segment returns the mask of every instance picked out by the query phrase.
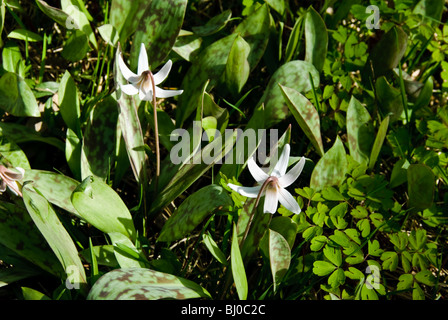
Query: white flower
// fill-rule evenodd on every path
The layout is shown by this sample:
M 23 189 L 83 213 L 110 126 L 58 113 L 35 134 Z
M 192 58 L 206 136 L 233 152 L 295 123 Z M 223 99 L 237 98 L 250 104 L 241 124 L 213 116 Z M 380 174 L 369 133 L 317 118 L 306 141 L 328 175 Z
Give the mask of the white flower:
M 244 196 L 252 198 L 257 198 L 261 189 L 265 197 L 264 208 L 264 212 L 274 213 L 277 211 L 278 203 L 279 202 L 290 211 L 296 214 L 300 214 L 301 210 L 297 202 L 294 198 L 285 188 L 291 185 L 298 177 L 301 173 L 305 163 L 305 159 L 303 156 L 298 163 L 287 173 L 286 172 L 288 166 L 290 150 L 289 144 L 286 144 L 280 157 L 270 176 L 258 166 L 253 158 L 248 159 L 248 168 L 258 185 L 254 187 L 243 187 L 228 183 L 229 187 Z
M 148 57 L 144 44 L 142 42 L 138 60 L 138 67 L 137 74 L 133 73 L 126 65 L 120 52 L 119 57 L 119 61 L 118 61 L 120 70 L 124 78 L 131 83 L 123 85 L 120 84 L 121 90 L 128 95 L 134 95 L 139 94 L 140 100 L 152 101 L 153 97 L 153 87 L 151 77 L 151 71 L 149 70 Z M 166 98 L 178 95 L 180 95 L 184 90 L 165 90 L 158 87 L 157 86 L 166 79 L 170 71 L 172 64 L 170 59 L 160 70 L 160 71 L 153 75 L 155 91 L 155 96 L 159 98 Z
M 22 196 L 22 194 L 20 190 L 20 187 L 17 181 L 22 180 L 25 172 L 23 168 L 18 167 L 14 168 L 14 170 L 9 169 L 2 165 L 0 165 L 0 193 L 2 193 L 6 191 L 6 187 L 8 186 L 11 191 L 17 196 L 17 195 Z

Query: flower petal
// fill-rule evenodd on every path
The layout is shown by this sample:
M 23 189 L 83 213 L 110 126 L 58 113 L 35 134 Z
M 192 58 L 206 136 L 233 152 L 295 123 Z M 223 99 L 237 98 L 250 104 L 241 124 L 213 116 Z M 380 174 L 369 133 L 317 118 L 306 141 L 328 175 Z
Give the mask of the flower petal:
M 259 183 L 261 183 L 265 181 L 269 176 L 269 175 L 260 168 L 256 163 L 253 157 L 250 157 L 248 161 L 248 167 L 251 174 L 255 180 Z
M 12 181 L 19 180 L 23 179 L 24 175 L 25 172 L 23 168 L 17 167 L 13 169 L 9 169 L 5 170 L 3 174 L 4 174 L 5 178 L 6 178 Z
M 139 90 L 139 96 L 140 100 L 145 101 L 146 101 L 145 99 L 147 98 L 148 94 L 152 93 L 151 94 L 153 93 L 150 91 L 147 93 L 146 94 L 143 90 Z
M 290 146 L 289 144 L 285 144 L 284 148 L 277 163 L 274 168 L 272 174 L 278 178 L 282 177 L 286 172 L 288 166 L 290 151 Z
M 148 59 L 147 52 L 143 43 L 141 43 L 140 54 L 139 52 L 138 63 L 138 75 L 141 75 L 144 71 L 148 71 L 149 69 Z
M 276 213 L 278 205 L 278 195 L 279 195 L 276 189 L 277 188 L 269 187 L 266 189 L 266 193 L 264 205 L 264 213 L 268 212 L 272 214 Z
M 3 180 L 1 180 L 0 185 L 0 193 L 2 193 L 6 191 L 6 186 L 7 186 L 5 181 Z
M 283 188 L 279 188 L 278 193 L 278 201 L 287 209 L 292 212 L 296 214 L 300 214 L 301 210 L 296 200 L 287 190 Z
M 302 171 L 305 164 L 305 159 L 303 156 L 298 163 L 286 174 L 279 178 L 278 180 L 281 187 L 285 188 L 289 186 L 298 178 Z
M 172 62 L 170 59 L 157 73 L 153 75 L 154 79 L 155 85 L 157 85 L 164 81 L 168 75 L 171 69 L 172 63 Z
M 233 190 L 244 196 L 251 198 L 255 198 L 257 197 L 260 190 L 261 186 L 249 187 L 245 187 L 236 185 L 229 183 L 228 186 Z
M 141 100 L 146 101 L 151 101 L 152 103 L 153 98 L 152 89 L 151 89 L 147 91 L 143 98 L 141 98 Z M 144 91 L 143 92 L 144 94 Z
M 167 98 L 182 94 L 183 92 L 183 90 L 165 90 L 158 87 L 155 87 L 156 97 L 161 98 Z
M 137 78 L 137 75 L 130 70 L 127 66 L 124 61 L 121 52 L 118 56 L 118 62 L 120 71 L 124 78 L 128 81 L 135 80 L 133 79 Z
M 123 92 L 128 95 L 134 95 L 138 93 L 139 92 L 138 88 L 136 88 L 133 84 L 129 84 L 123 85 L 120 84 L 120 87 Z

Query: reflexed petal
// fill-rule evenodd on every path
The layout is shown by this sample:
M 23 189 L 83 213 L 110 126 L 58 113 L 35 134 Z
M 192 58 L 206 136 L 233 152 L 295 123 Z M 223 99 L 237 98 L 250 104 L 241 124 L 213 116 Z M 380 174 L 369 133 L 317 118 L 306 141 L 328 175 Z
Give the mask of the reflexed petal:
M 3 180 L 1 180 L 0 185 L 0 192 L 2 193 L 6 191 L 6 182 Z
M 134 80 L 137 76 L 137 75 L 130 70 L 126 65 L 124 61 L 121 53 L 120 52 L 118 59 L 119 68 L 124 78 L 128 81 Z
M 286 189 L 280 188 L 279 187 L 278 194 L 278 201 L 287 209 L 292 212 L 296 214 L 300 214 L 301 210 L 296 200 Z
M 138 93 L 139 92 L 138 88 L 136 88 L 133 84 L 129 84 L 123 85 L 120 84 L 120 87 L 123 92 L 128 95 L 134 95 Z
M 152 89 L 148 91 L 145 95 L 143 99 L 140 100 L 148 101 L 152 101 L 153 99 Z
M 20 192 L 18 183 L 15 181 L 10 181 L 12 182 L 8 183 L 8 186 L 10 190 L 15 196 L 20 196 L 18 195 L 22 196 L 22 193 Z
M 273 175 L 279 178 L 285 174 L 288 166 L 290 151 L 290 146 L 289 144 L 285 144 L 284 148 L 277 163 L 274 168 L 272 175 Z
M 146 50 L 144 45 L 142 42 L 138 59 L 138 75 L 141 75 L 142 73 L 142 72 L 150 70 L 149 69 L 148 58 Z
M 278 179 L 279 183 L 281 187 L 285 188 L 289 186 L 298 178 L 302 171 L 305 164 L 305 159 L 303 156 L 300 160 L 289 172 Z
M 13 169 L 8 169 L 4 171 L 4 175 L 7 179 L 12 180 L 19 180 L 23 179 L 24 175 L 25 172 L 23 168 L 17 167 Z M 17 171 L 19 172 L 16 172 Z
M 170 59 L 157 73 L 153 75 L 154 79 L 155 85 L 157 85 L 164 81 L 168 75 L 171 69 L 172 63 L 172 62 Z
M 258 166 L 252 156 L 248 161 L 248 167 L 251 174 L 256 181 L 260 183 L 266 180 L 266 179 L 270 176 L 266 173 Z
M 183 92 L 183 90 L 167 90 L 161 89 L 157 87 L 155 87 L 156 97 L 161 98 L 167 98 L 182 94 Z
M 140 100 L 145 100 L 146 96 L 145 92 L 143 90 L 139 90 L 139 96 Z
M 268 212 L 273 214 L 276 213 L 278 205 L 278 193 L 276 189 L 276 188 L 267 187 L 266 192 L 264 206 L 264 213 Z
M 236 185 L 229 183 L 228 186 L 233 190 L 244 196 L 251 198 L 255 198 L 257 197 L 260 190 L 261 186 L 249 187 L 244 187 Z

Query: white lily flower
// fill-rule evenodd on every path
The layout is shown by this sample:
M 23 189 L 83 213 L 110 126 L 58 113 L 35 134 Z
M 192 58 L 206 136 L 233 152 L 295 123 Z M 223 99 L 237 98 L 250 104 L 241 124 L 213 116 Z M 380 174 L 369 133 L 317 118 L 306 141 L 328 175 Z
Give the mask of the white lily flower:
M 279 202 L 287 209 L 296 214 L 300 214 L 301 210 L 296 200 L 285 188 L 289 186 L 298 178 L 302 171 L 305 163 L 305 159 L 303 156 L 298 163 L 287 173 L 286 172 L 288 165 L 290 152 L 290 148 L 289 144 L 286 144 L 280 157 L 270 176 L 258 166 L 253 158 L 248 159 L 248 168 L 258 185 L 254 187 L 243 187 L 228 183 L 228 186 L 240 194 L 247 197 L 254 198 L 258 198 L 261 189 L 265 197 L 264 208 L 264 212 L 274 213 L 277 211 L 278 203 Z
M 171 69 L 172 64 L 171 59 L 155 74 L 151 78 L 151 71 L 149 70 L 148 57 L 144 44 L 142 42 L 138 59 L 138 67 L 137 74 L 133 73 L 126 65 L 120 52 L 119 57 L 119 61 L 118 61 L 120 70 L 123 76 L 129 83 L 124 85 L 120 84 L 121 90 L 128 95 L 139 95 L 140 100 L 152 101 L 153 97 L 153 89 L 152 78 L 154 78 L 155 96 L 159 98 L 167 98 L 182 94 L 183 90 L 165 90 L 158 87 L 157 86 L 166 79 Z
M 14 170 L 8 168 L 2 165 L 0 165 L 0 193 L 2 193 L 6 191 L 6 187 L 8 186 L 11 191 L 17 196 L 22 196 L 22 194 L 20 190 L 20 187 L 17 181 L 22 180 L 26 171 L 22 168 L 18 167 L 14 168 Z

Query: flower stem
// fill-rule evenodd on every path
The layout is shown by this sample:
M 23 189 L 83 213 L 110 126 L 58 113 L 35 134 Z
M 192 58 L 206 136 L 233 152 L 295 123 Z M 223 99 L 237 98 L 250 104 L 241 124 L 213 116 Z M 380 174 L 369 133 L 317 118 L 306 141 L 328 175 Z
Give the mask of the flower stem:
M 156 149 L 156 167 L 155 188 L 155 193 L 157 193 L 158 189 L 158 184 L 160 173 L 160 158 L 159 137 L 158 127 L 157 114 L 157 105 L 155 89 L 155 84 L 153 75 L 151 71 L 149 71 L 150 79 L 151 77 L 152 91 L 152 97 L 154 124 L 155 141 Z

